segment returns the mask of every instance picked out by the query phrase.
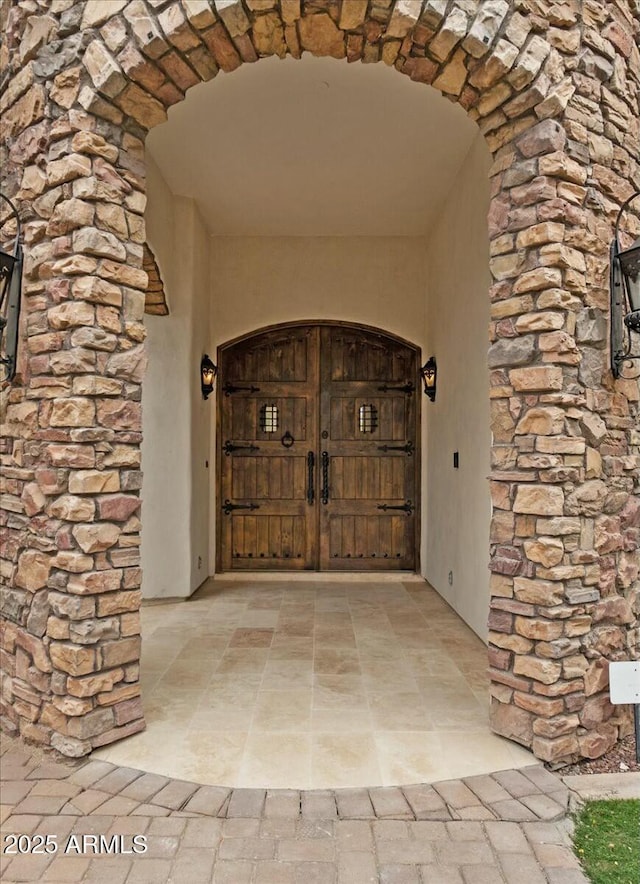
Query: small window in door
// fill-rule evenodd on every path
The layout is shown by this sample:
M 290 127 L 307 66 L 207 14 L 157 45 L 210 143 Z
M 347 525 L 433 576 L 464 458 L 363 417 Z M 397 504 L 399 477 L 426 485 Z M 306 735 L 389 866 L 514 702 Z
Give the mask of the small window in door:
M 359 409 L 359 431 L 362 433 L 372 433 L 377 429 L 378 421 L 377 409 L 373 404 L 362 404 Z
M 270 405 L 264 404 L 260 410 L 260 428 L 262 432 L 271 433 L 276 432 L 278 428 L 279 417 L 278 412 L 278 406 L 274 404 Z

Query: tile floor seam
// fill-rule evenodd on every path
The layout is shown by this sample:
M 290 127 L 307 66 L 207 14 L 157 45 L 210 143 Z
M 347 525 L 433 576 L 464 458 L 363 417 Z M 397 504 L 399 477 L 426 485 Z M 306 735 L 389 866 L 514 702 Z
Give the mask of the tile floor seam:
M 370 735 L 369 764 L 372 769 L 362 769 L 367 775 L 358 782 L 382 786 L 436 778 L 429 769 L 430 776 L 403 777 L 402 773 L 415 769 L 415 775 L 427 763 L 431 769 L 440 765 L 454 725 L 440 721 L 440 711 L 419 723 L 427 739 L 428 749 L 418 750 L 417 733 L 401 732 L 385 718 L 389 713 L 380 711 L 381 691 L 389 691 L 392 685 L 376 681 L 375 669 L 369 670 L 365 661 L 380 665 L 380 637 L 393 640 L 395 661 L 403 667 L 405 690 L 416 691 L 416 676 L 426 672 L 431 682 L 417 685 L 422 696 L 430 684 L 435 684 L 435 677 L 447 652 L 447 643 L 431 621 L 434 609 L 442 620 L 442 629 L 456 639 L 456 650 L 460 649 L 462 640 L 472 642 L 473 655 L 465 654 L 456 663 L 449 657 L 450 671 L 456 674 L 457 684 L 466 685 L 465 694 L 472 704 L 477 704 L 478 679 L 473 677 L 474 670 L 469 661 L 476 655 L 485 653 L 478 640 L 446 610 L 443 602 L 430 594 L 423 584 L 418 583 L 408 592 L 409 585 L 400 583 L 391 587 L 373 583 L 369 586 L 354 587 L 336 584 L 326 596 L 327 587 L 314 584 L 304 589 L 300 604 L 286 585 L 269 592 L 272 597 L 263 605 L 258 594 L 265 591 L 248 585 L 252 601 L 239 603 L 239 592 L 247 592 L 247 587 L 237 586 L 227 604 L 219 605 L 224 587 L 223 581 L 207 599 L 185 604 L 164 606 L 164 616 L 174 614 L 185 626 L 189 621 L 189 612 L 197 612 L 193 629 L 201 629 L 201 638 L 195 637 L 195 643 L 206 648 L 206 636 L 211 633 L 220 637 L 214 640 L 217 652 L 208 659 L 215 660 L 210 674 L 198 680 L 194 695 L 194 707 L 188 712 L 189 722 L 185 735 L 197 734 L 204 725 L 201 717 L 199 725 L 196 717 L 223 705 L 207 706 L 206 695 L 217 676 L 232 671 L 221 664 L 231 649 L 231 637 L 236 628 L 274 628 L 266 655 L 255 672 L 257 677 L 242 682 L 266 699 L 268 689 L 280 688 L 271 679 L 271 673 L 278 673 L 274 661 L 305 659 L 316 674 L 310 682 L 304 677 L 294 684 L 306 690 L 311 700 L 310 715 L 304 717 L 304 733 L 309 735 L 300 743 L 300 771 L 305 773 L 299 783 L 291 781 L 287 784 L 308 787 L 329 785 L 325 772 L 319 776 L 322 752 L 334 747 L 325 737 L 334 729 L 347 747 L 347 735 L 365 727 Z M 330 625 L 348 626 L 349 642 L 359 666 L 360 685 L 357 694 L 362 698 L 363 724 L 358 725 L 354 714 L 343 726 L 338 704 L 318 702 L 320 691 L 317 673 L 327 670 L 317 665 L 322 653 L 324 636 L 330 640 L 326 647 L 339 651 L 340 641 L 331 640 Z M 229 733 L 235 742 L 229 743 L 222 760 L 216 762 L 216 769 L 227 771 L 226 775 L 203 779 L 199 773 L 198 780 L 207 783 L 233 782 L 233 772 L 241 763 L 245 772 L 250 772 L 247 766 L 258 750 L 257 739 L 250 740 L 258 733 L 256 707 L 252 708 L 233 728 L 239 733 Z M 306 618 L 311 627 L 316 616 L 318 629 L 293 630 L 293 642 L 308 649 L 302 655 L 285 653 L 291 636 L 283 635 L 284 645 L 278 639 L 278 628 L 291 617 Z M 488 759 L 500 747 L 509 766 L 518 760 L 507 746 L 497 738 L 491 736 L 478 730 L 477 738 Z M 163 656 L 155 659 L 164 664 L 153 671 L 154 697 L 160 698 L 165 676 L 171 675 L 171 667 Z M 182 778 L 195 778 L 190 769 L 203 768 L 194 755 L 182 751 L 171 754 L 173 759 L 182 759 Z M 186 672 L 182 668 L 188 645 L 181 638 L 169 663 L 177 667 L 173 672 Z M 148 712 L 149 730 L 129 745 L 143 745 L 153 739 L 154 717 Z M 122 746 L 102 751 L 109 761 L 121 761 Z M 153 625 L 161 637 L 163 611 L 156 607 Z M 262 785 L 255 776 L 243 776 L 242 785 Z M 217 715 L 215 731 L 225 727 L 222 715 Z M 474 718 L 474 728 L 487 727 L 480 718 Z M 445 692 L 450 691 L 452 683 L 445 678 L 443 683 Z M 414 641 L 416 623 L 420 628 L 420 641 Z M 161 732 L 164 743 L 169 735 L 165 724 Z M 295 632 L 307 635 L 308 639 L 295 640 Z M 267 620 L 260 614 L 261 610 L 273 612 Z M 424 640 L 429 647 L 420 655 L 419 649 Z M 128 762 L 133 766 L 140 766 L 135 755 Z M 270 722 L 267 726 L 269 733 L 277 731 Z M 179 636 L 179 630 L 175 629 L 165 634 Z M 357 784 L 350 773 L 348 785 Z M 162 714 L 158 727 L 167 719 Z M 447 738 L 439 736 L 447 728 Z M 392 605 L 398 606 L 398 612 L 392 612 Z M 202 611 L 207 615 L 202 625 Z

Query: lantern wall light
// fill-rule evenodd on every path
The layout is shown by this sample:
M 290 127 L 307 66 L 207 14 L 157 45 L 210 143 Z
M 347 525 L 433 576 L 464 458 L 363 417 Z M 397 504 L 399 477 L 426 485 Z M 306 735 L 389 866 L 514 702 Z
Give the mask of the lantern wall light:
M 17 357 L 23 257 L 21 241 L 21 228 L 19 215 L 14 205 L 7 197 L 0 193 L 0 197 L 9 207 L 16 220 L 17 230 L 13 249 L 13 253 L 0 251 L 0 362 L 4 367 L 6 380 L 10 381 L 15 377 Z
M 424 392 L 431 401 L 434 402 L 436 397 L 437 379 L 437 364 L 434 356 L 431 356 L 420 369 L 423 383 Z
M 614 236 L 610 249 L 610 345 L 611 367 L 614 377 L 620 377 L 623 362 L 640 359 L 640 350 L 635 344 L 633 335 L 640 335 L 640 237 L 627 249 L 620 249 L 619 228 L 622 216 L 632 202 L 640 196 L 640 191 L 636 191 L 622 204 L 616 220 Z
M 204 354 L 201 361 L 200 372 L 201 370 L 201 387 L 203 399 L 207 400 L 209 396 L 213 391 L 215 378 L 217 374 L 217 366 L 213 363 L 208 354 Z

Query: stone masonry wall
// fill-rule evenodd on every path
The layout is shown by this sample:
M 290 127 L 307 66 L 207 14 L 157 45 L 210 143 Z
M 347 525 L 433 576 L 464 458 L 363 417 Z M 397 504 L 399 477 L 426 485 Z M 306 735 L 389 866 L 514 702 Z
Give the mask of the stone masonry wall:
M 493 438 L 490 642 L 493 728 L 552 761 L 601 754 L 630 729 L 629 710 L 608 704 L 608 661 L 638 656 L 638 539 L 640 534 L 638 382 L 613 378 L 608 367 L 608 247 L 618 207 L 640 185 L 638 93 L 640 82 L 637 0 L 342 0 L 2 0 L 2 190 L 17 202 L 25 228 L 24 322 L 18 376 L 3 392 L 2 490 L 4 611 L 2 708 L 4 728 L 76 756 L 145 727 L 139 685 L 141 386 L 145 369 L 143 313 L 148 276 L 143 269 L 145 188 L 144 137 L 192 85 L 268 55 L 300 57 L 303 52 L 389 66 L 457 102 L 476 120 L 494 157 L 489 228 L 493 280 L 489 355 Z M 6 242 L 14 231 L 8 221 L 0 232 Z M 632 214 L 627 232 L 640 229 Z

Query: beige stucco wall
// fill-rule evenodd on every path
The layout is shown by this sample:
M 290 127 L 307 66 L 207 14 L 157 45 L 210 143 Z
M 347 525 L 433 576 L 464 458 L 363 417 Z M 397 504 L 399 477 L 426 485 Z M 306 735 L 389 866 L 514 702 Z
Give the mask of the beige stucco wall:
M 207 234 L 194 202 L 171 194 L 155 164 L 148 159 L 149 194 L 146 214 L 147 238 L 156 258 L 164 282 L 170 313 L 168 317 L 145 316 L 149 365 L 143 392 L 143 430 L 142 465 L 144 473 L 142 546 L 143 592 L 145 597 L 186 597 L 207 577 L 208 537 L 208 471 L 204 463 L 208 459 L 211 413 L 201 396 L 199 386 L 199 361 L 207 345 L 209 315 Z
M 472 146 L 431 235 L 427 253 L 428 275 L 427 350 L 438 358 L 438 386 L 436 403 L 427 403 L 426 491 L 423 506 L 426 522 L 425 574 L 430 582 L 479 635 L 486 640 L 489 597 L 488 549 L 491 507 L 488 482 L 490 441 L 489 414 L 489 386 L 487 362 L 490 284 L 487 227 L 490 155 L 480 134 Z M 459 451 L 459 469 L 453 469 L 453 451 Z M 449 584 L 449 571 L 454 582 Z
M 425 241 L 422 237 L 212 237 L 211 242 L 211 336 L 214 347 L 248 332 L 268 325 L 304 319 L 324 319 L 349 321 L 378 327 L 396 334 L 419 346 L 423 346 L 426 314 L 425 288 L 426 284 Z M 215 566 L 215 526 L 212 518 L 210 567 L 213 574 Z M 211 508 L 215 512 L 215 488 L 212 482 Z
M 207 352 L 215 357 L 209 347 L 209 331 L 211 302 L 207 295 L 210 276 L 208 247 L 210 238 L 193 201 L 189 200 L 191 229 L 190 239 L 193 244 L 193 274 L 190 281 L 193 301 L 191 316 L 191 347 L 189 357 L 190 370 L 188 383 L 191 394 L 192 417 L 191 422 L 191 478 L 192 486 L 190 513 L 191 549 L 190 566 L 191 570 L 190 587 L 192 593 L 208 576 L 209 542 L 209 517 L 210 483 L 215 471 L 215 458 L 209 457 L 214 425 L 214 410 L 210 407 L 214 397 L 206 401 L 202 397 L 200 382 L 200 362 L 203 354 Z
M 425 242 L 418 237 L 213 237 L 211 241 L 212 337 L 215 346 L 245 333 L 271 324 L 303 319 L 330 319 L 352 321 L 378 326 L 420 345 L 425 323 Z
M 487 557 L 490 507 L 487 478 L 490 438 L 487 370 L 486 365 L 489 281 L 486 224 L 489 158 L 483 140 L 478 135 L 428 241 L 422 237 L 208 237 L 192 200 L 172 196 L 154 163 L 150 163 L 147 233 L 165 281 L 171 315 L 147 318 L 150 368 L 144 388 L 144 444 L 143 563 L 145 596 L 187 596 L 215 569 L 215 397 L 203 402 L 198 385 L 199 357 L 207 351 L 215 361 L 218 345 L 266 325 L 304 319 L 331 319 L 365 323 L 397 334 L 422 347 L 423 358 L 435 353 L 439 366 L 438 397 L 434 405 L 422 396 L 422 437 L 423 455 L 421 571 L 480 636 L 486 636 L 488 593 Z M 460 469 L 452 469 L 453 450 L 460 451 Z M 453 571 L 453 586 L 448 585 L 448 572 Z

